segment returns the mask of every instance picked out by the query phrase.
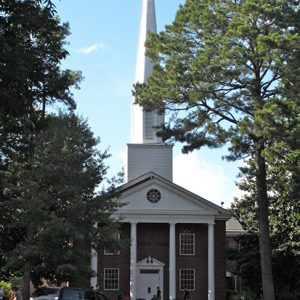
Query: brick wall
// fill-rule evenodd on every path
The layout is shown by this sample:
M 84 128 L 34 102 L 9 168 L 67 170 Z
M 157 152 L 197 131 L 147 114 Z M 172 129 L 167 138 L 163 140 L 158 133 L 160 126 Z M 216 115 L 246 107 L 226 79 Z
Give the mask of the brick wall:
M 176 282 L 176 291 L 177 299 L 183 299 L 184 291 L 180 290 L 179 273 L 179 268 L 194 268 L 196 276 L 195 291 L 190 291 L 190 300 L 207 300 L 207 292 L 208 282 L 207 277 L 208 267 L 207 258 L 208 230 L 206 224 L 176 224 L 176 244 L 179 245 L 179 233 L 186 231 L 194 232 L 196 240 L 196 251 L 195 256 L 179 256 L 179 246 L 176 247 L 176 263 L 177 267 Z M 137 224 L 137 244 L 138 248 L 137 255 L 137 262 L 149 256 L 155 258 L 165 264 L 163 283 L 164 289 L 163 294 L 165 300 L 169 299 L 169 277 L 168 273 L 169 267 L 169 224 Z M 120 291 L 104 291 L 107 296 L 111 299 L 116 299 L 120 293 L 129 292 L 130 280 L 130 249 L 128 245 L 121 250 L 120 255 L 103 255 L 103 251 L 99 251 L 98 266 L 98 282 L 102 291 L 103 289 L 103 268 L 120 268 Z M 216 284 L 216 300 L 225 300 L 225 294 L 225 222 L 217 221 L 215 227 L 215 258 L 216 276 L 215 280 Z M 130 224 L 122 224 L 121 239 L 130 240 Z

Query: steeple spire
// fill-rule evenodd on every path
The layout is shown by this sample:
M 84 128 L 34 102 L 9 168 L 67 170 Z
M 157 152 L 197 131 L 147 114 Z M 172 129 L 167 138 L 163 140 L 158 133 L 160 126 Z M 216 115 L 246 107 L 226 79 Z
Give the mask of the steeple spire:
M 157 33 L 155 5 L 154 0 L 142 0 L 142 12 L 141 19 L 139 40 L 136 65 L 136 72 L 135 83 L 146 83 L 152 72 L 153 65 L 149 58 L 145 54 L 146 51 L 145 44 L 149 32 Z M 147 144 L 152 143 L 157 144 L 161 144 L 162 142 L 161 138 L 157 137 L 155 131 L 155 127 L 159 126 L 164 123 L 164 116 L 155 112 L 145 112 L 141 106 L 134 104 L 134 100 L 133 98 L 132 109 L 132 117 L 131 129 L 132 133 L 131 140 L 132 143 L 140 143 Z
M 136 66 L 136 73 L 135 82 L 146 83 L 148 78 L 152 72 L 152 64 L 149 58 L 145 54 L 146 49 L 145 47 L 145 43 L 147 39 L 149 32 L 157 33 L 156 16 L 155 5 L 154 0 L 143 0 L 142 6 L 142 10 L 140 27 L 140 31 L 138 47 Z

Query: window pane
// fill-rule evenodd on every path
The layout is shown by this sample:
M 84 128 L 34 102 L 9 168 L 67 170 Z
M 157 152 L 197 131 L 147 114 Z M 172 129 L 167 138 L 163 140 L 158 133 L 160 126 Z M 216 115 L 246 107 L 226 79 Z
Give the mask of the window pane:
M 184 289 L 190 290 L 194 290 L 195 288 L 195 270 L 193 269 L 180 269 L 180 290 L 186 290 Z
M 119 269 L 113 268 L 109 269 L 104 269 L 104 289 L 107 290 L 118 290 L 119 288 Z
M 193 233 L 181 233 L 180 236 L 180 255 L 195 255 L 195 234 Z

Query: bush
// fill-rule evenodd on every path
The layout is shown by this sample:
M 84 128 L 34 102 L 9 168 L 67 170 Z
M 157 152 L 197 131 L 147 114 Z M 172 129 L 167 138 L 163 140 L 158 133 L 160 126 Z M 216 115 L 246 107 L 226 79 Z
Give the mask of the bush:
M 7 282 L 3 281 L 0 281 L 0 288 L 4 290 L 4 298 L 2 299 L 9 299 L 11 292 L 11 284 Z
M 260 300 L 260 298 L 258 298 L 256 294 L 250 291 L 244 291 L 238 294 L 233 296 L 230 300 Z

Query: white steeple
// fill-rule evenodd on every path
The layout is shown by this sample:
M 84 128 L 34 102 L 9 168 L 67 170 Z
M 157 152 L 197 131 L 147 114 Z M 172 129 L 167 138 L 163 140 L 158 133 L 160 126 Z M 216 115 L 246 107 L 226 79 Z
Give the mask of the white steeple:
M 159 126 L 164 123 L 164 115 L 161 115 L 155 112 L 147 112 L 143 110 L 141 106 L 134 104 L 134 99 L 131 105 L 132 105 L 132 129 L 131 143 L 127 145 L 127 163 L 125 166 L 125 178 L 127 182 L 145 174 L 149 172 L 153 172 L 171 181 L 172 181 L 172 146 L 164 144 L 161 138 L 157 137 L 155 127 Z M 136 75 L 135 82 L 146 83 L 152 72 L 152 64 L 145 54 L 145 42 L 149 32 L 156 32 L 156 22 L 155 5 L 154 0 L 143 0 L 138 50 L 136 66 Z
M 142 12 L 141 19 L 139 40 L 136 65 L 136 72 L 135 83 L 146 83 L 150 75 L 151 75 L 153 66 L 150 60 L 145 54 L 146 51 L 145 44 L 149 32 L 157 33 L 155 5 L 154 0 L 142 0 Z M 164 116 L 155 112 L 145 112 L 141 106 L 134 104 L 134 98 L 133 100 L 132 106 L 131 141 L 133 143 L 141 143 L 145 144 L 152 143 L 162 143 L 161 138 L 157 137 L 155 131 L 155 127 L 159 126 L 164 123 Z

